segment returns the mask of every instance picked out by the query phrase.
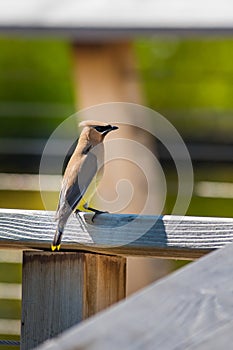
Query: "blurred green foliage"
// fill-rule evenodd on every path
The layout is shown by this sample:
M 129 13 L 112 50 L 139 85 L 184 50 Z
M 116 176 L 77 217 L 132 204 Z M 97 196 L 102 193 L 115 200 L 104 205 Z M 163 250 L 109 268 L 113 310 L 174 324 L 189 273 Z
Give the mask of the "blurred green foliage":
M 73 99 L 73 92 L 72 85 L 70 52 L 68 43 L 64 41 L 47 40 L 45 39 L 37 40 L 2 38 L 0 40 L 0 65 L 1 69 L 0 82 L 0 101 L 15 101 L 26 102 L 33 101 L 46 102 L 50 103 L 56 101 L 63 103 L 70 103 Z
M 68 42 L 52 40 L 35 40 L 0 38 L 0 112 L 1 120 L 0 137 L 48 137 L 53 131 L 62 121 L 66 117 L 74 112 L 74 94 L 70 54 Z
M 40 192 L 36 191 L 1 191 L 0 194 L 0 208 L 10 208 L 15 209 L 13 208 L 29 210 L 32 209 L 45 210 L 42 198 Z M 58 200 L 58 196 L 59 194 L 55 192 L 49 192 L 47 193 L 46 194 L 46 209 L 49 210 L 55 210 Z
M 1 266 L 0 271 L 0 280 L 1 282 L 10 283 L 21 283 L 22 277 L 22 268 L 21 264 L 17 263 L 11 263 L 9 264 L 1 262 L 0 265 Z
M 203 138 L 207 137 L 211 140 L 232 141 L 233 125 L 233 83 L 233 39 L 215 39 L 209 38 L 188 40 L 190 39 L 180 39 L 175 37 L 170 40 L 158 39 L 138 41 L 135 46 L 139 62 L 139 67 L 147 100 L 149 106 L 162 114 L 172 122 L 178 129 L 182 136 L 194 138 Z
M 0 299 L 0 319 L 20 319 L 21 315 L 21 301 L 19 300 L 4 299 Z
M 200 197 L 195 194 L 195 184 L 201 181 L 220 182 L 232 183 L 233 177 L 233 168 L 232 164 L 224 164 L 220 165 L 212 164 L 208 164 L 203 166 L 195 166 L 194 171 L 194 191 L 189 207 L 187 211 L 187 215 L 194 216 L 203 216 L 228 217 L 232 217 L 232 198 L 216 198 Z M 178 184 L 177 174 L 175 170 L 169 169 L 166 173 L 166 178 L 168 191 L 168 195 L 167 195 L 164 213 L 169 214 L 171 213 L 176 201 L 177 190 Z

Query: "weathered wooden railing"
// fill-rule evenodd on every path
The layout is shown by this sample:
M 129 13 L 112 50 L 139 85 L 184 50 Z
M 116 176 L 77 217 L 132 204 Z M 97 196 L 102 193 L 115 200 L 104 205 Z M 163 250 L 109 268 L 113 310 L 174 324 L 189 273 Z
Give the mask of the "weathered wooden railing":
M 63 239 L 62 252 L 51 253 L 49 249 L 55 228 L 54 212 L 7 210 L 0 210 L 0 247 L 12 247 L 24 249 L 34 248 L 23 252 L 22 326 L 21 333 L 21 349 L 30 349 L 125 297 L 126 269 L 126 256 L 148 256 L 193 259 L 233 242 L 233 219 L 217 218 L 189 217 L 117 215 L 105 214 L 98 216 L 93 225 L 90 214 L 82 214 L 78 217 L 72 216 L 69 221 Z M 213 253 L 160 281 L 93 318 L 75 326 L 62 335 L 42 345 L 41 349 L 117 349 L 122 348 L 159 349 L 217 349 L 216 344 L 230 346 L 233 336 L 233 267 L 233 245 Z

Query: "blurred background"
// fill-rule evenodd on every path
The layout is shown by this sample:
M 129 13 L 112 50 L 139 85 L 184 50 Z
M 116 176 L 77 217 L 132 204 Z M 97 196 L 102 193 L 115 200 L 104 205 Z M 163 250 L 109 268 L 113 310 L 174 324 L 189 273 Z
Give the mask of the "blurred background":
M 210 35 L 204 31 L 192 36 L 183 28 L 180 32 L 169 30 L 166 34 L 157 32 L 149 35 L 136 32 L 131 39 L 123 32 L 117 40 L 116 34 L 111 33 L 103 40 L 101 33 L 106 33 L 108 29 L 98 34 L 98 40 L 82 37 L 82 44 L 77 43 L 72 37 L 64 35 L 38 32 L 34 35 L 33 29 L 24 28 L 22 32 L 17 32 L 19 25 L 4 28 L 4 20 L 0 17 L 3 22 L 0 40 L 0 208 L 33 209 L 44 209 L 39 190 L 39 180 L 38 175 L 41 155 L 47 140 L 56 127 L 69 116 L 81 108 L 100 102 L 123 101 L 141 103 L 157 111 L 167 118 L 176 128 L 186 143 L 192 159 L 195 179 L 194 191 L 187 215 L 228 217 L 232 217 L 233 181 L 233 38 L 214 31 L 215 35 Z M 0 251 L 0 339 L 19 339 L 20 326 L 21 270 L 21 251 Z M 158 259 L 148 260 L 144 269 L 141 259 L 132 259 L 129 269 L 130 279 L 129 293 L 180 266 L 185 262 L 163 261 Z M 166 177 L 168 190 L 164 213 L 171 213 L 176 197 L 177 185 L 177 176 L 173 161 L 163 145 L 156 141 L 154 146 Z M 59 187 L 59 174 L 52 174 L 48 191 L 51 201 L 51 209 L 55 210 L 57 203 Z M 109 67 L 99 60 L 106 77 L 101 84 L 101 70 L 95 75 L 93 62 L 97 62 L 100 57 L 106 57 Z M 102 98 L 98 87 L 104 84 Z M 124 89 L 119 88 L 122 78 Z M 132 272 L 137 271 L 138 281 Z M 124 67 L 117 73 L 117 83 L 115 73 L 120 68 Z M 26 35 L 27 29 L 30 35 Z

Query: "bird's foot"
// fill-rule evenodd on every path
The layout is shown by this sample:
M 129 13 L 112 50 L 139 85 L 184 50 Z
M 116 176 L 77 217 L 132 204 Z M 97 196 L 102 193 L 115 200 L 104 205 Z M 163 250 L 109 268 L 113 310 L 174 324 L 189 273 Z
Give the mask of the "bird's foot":
M 93 217 L 92 218 L 92 222 L 94 222 L 95 218 L 99 215 L 106 213 L 110 213 L 107 211 L 102 211 L 96 210 L 94 213 Z
M 86 205 L 85 209 L 87 209 L 93 212 L 94 212 L 94 214 L 92 218 L 92 222 L 94 222 L 95 218 L 99 215 L 106 213 L 110 213 L 107 211 L 101 211 L 91 207 L 87 207 Z

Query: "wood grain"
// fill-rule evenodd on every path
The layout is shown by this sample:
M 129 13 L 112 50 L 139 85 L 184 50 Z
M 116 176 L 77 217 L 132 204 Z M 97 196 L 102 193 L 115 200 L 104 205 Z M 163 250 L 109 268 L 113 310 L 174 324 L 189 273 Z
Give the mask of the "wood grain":
M 215 249 L 220 248 L 227 244 L 233 242 L 233 219 L 225 218 L 188 217 L 168 216 L 164 216 L 158 217 L 154 216 L 120 215 L 104 214 L 97 217 L 94 223 L 91 222 L 92 214 L 86 213 L 81 213 L 78 218 L 74 215 L 71 216 L 66 227 L 62 241 L 62 250 L 81 250 L 97 252 L 115 255 L 130 256 L 149 256 L 191 259 L 199 257 Z M 55 231 L 54 212 L 0 209 L 0 247 L 19 248 L 50 249 L 50 245 Z
M 61 253 L 25 251 L 23 257 L 23 272 L 22 315 L 21 338 L 21 350 L 31 349 L 46 340 L 58 334 L 77 323 L 120 300 L 125 297 L 126 265 L 125 258 L 88 253 L 80 253 L 71 252 Z
M 184 268 L 137 293 L 122 302 L 76 327 L 69 330 L 58 338 L 44 344 L 37 350 L 91 350 L 144 349 L 148 350 L 157 349 L 172 350 L 203 349 L 207 350 L 220 349 L 228 349 L 232 348 L 233 334 L 232 330 L 233 322 L 233 268 L 233 245 L 231 244 L 188 265 Z

